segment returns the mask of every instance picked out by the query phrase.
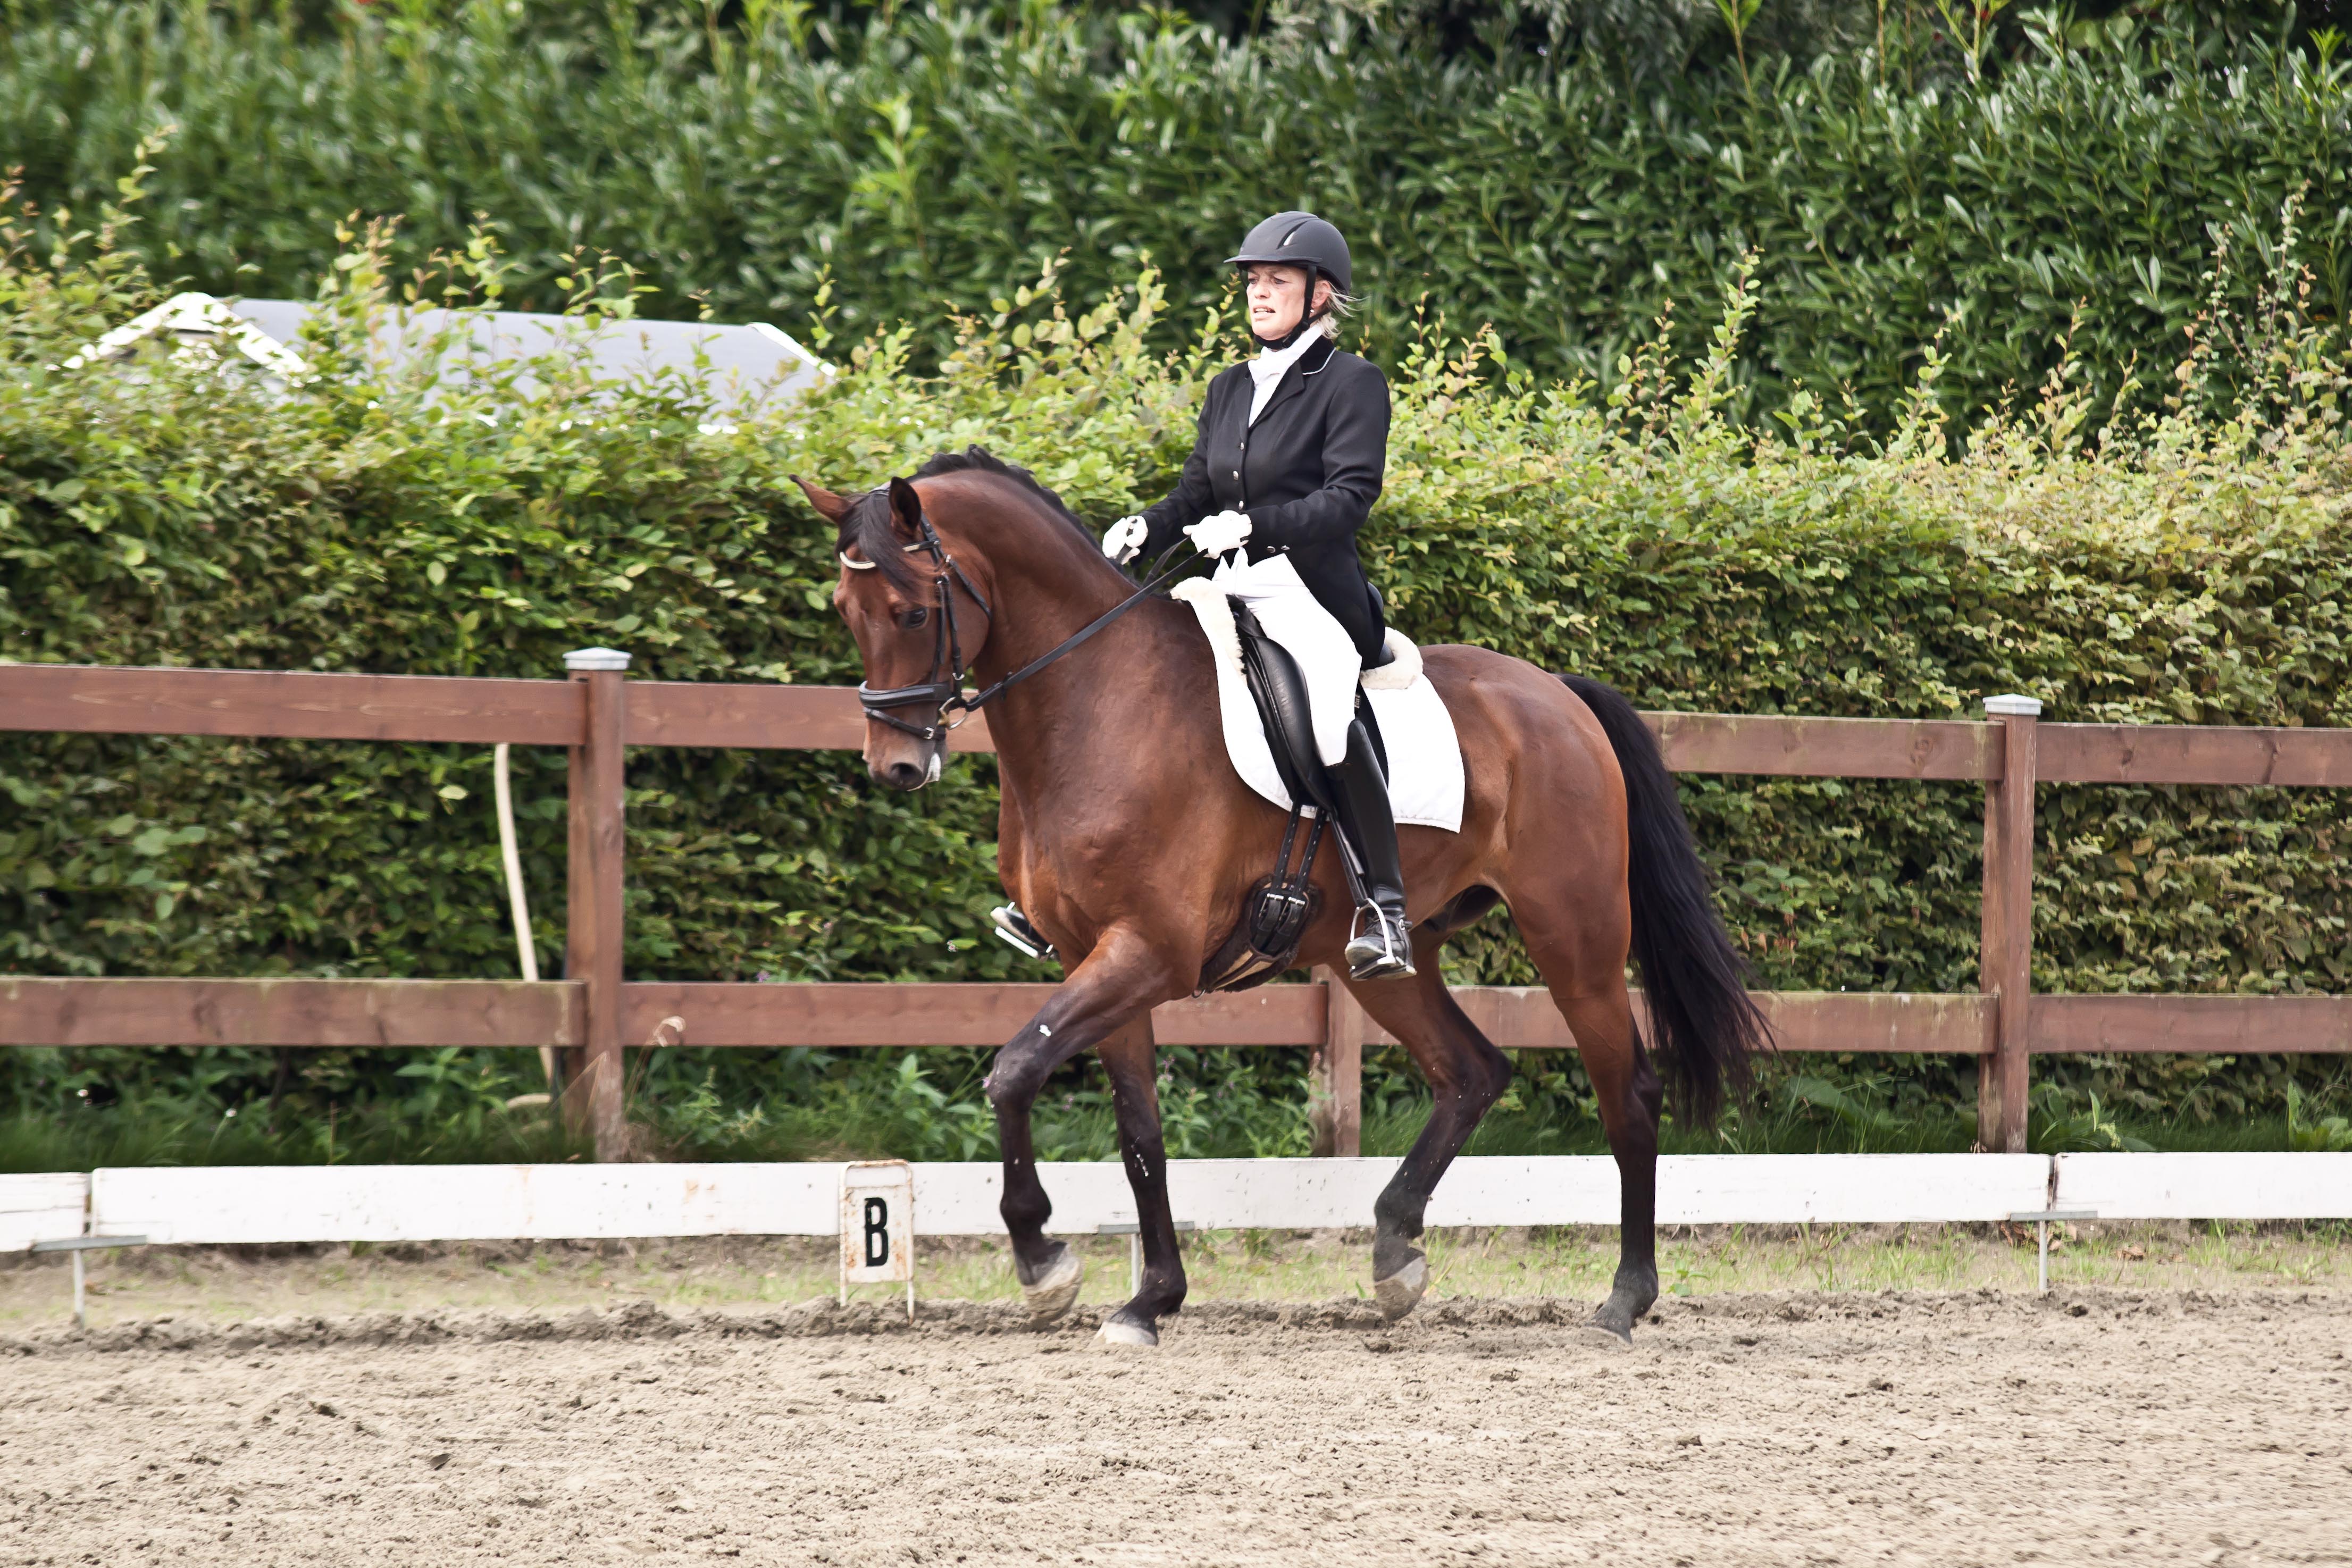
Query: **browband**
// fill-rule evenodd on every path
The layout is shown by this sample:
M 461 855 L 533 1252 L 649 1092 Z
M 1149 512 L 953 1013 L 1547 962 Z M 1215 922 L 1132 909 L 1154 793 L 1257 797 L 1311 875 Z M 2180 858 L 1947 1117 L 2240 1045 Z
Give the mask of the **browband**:
M 847 556 L 845 551 L 836 551 L 837 558 L 843 566 L 853 570 L 875 570 L 878 563 L 855 559 Z M 926 542 L 919 541 L 913 544 L 902 546 L 902 550 L 910 553 L 921 551 L 929 548 Z

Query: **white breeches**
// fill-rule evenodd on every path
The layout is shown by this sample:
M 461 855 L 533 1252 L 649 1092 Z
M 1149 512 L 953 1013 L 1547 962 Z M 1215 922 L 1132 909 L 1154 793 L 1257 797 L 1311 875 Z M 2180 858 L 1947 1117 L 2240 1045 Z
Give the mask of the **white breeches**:
M 1222 591 L 1245 604 L 1273 640 L 1289 652 L 1299 667 L 1307 690 L 1312 726 L 1320 759 L 1328 766 L 1344 761 L 1362 662 L 1349 636 L 1301 580 L 1287 556 L 1276 555 L 1245 567 L 1239 551 L 1220 560 L 1210 580 Z

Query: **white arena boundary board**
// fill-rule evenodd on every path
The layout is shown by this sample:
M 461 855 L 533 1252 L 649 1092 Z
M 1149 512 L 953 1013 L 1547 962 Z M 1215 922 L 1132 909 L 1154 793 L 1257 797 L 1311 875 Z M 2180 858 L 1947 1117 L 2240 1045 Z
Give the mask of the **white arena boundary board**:
M 527 1239 L 837 1233 L 839 1165 L 814 1164 L 115 1168 L 90 1176 L 92 1230 L 183 1244 Z M 1660 1161 L 1661 1223 L 1997 1220 L 2045 1204 L 2051 1161 L 2039 1155 L 1669 1155 Z M 1171 1161 L 1169 1176 L 1175 1218 L 1202 1228 L 1369 1227 L 1375 1198 L 1398 1165 L 1392 1158 Z M 1458 1159 L 1435 1192 L 1427 1221 L 1443 1226 L 1616 1223 L 1619 1199 L 1615 1163 L 1605 1157 L 1539 1156 Z M 916 1164 L 915 1220 L 919 1235 L 1000 1235 L 1001 1167 L 993 1162 Z M 1049 1229 L 1070 1235 L 1135 1218 L 1133 1199 L 1118 1163 L 1048 1163 L 1040 1173 L 1055 1208 Z
M 837 1233 L 840 1166 L 814 1164 L 257 1167 L 99 1170 L 89 1180 L 91 1230 L 183 1244 L 595 1239 Z M 1673 1155 L 1660 1159 L 1660 1224 L 2000 1221 L 2053 1205 L 2081 1207 L 2107 1218 L 2352 1218 L 2352 1154 L 2030 1155 Z M 1169 1178 L 1175 1218 L 1202 1228 L 1369 1227 L 1376 1197 L 1399 1163 L 1388 1158 L 1171 1161 Z M 1612 1225 L 1618 1219 L 1618 1173 L 1605 1156 L 1467 1157 L 1455 1162 L 1433 1196 L 1426 1220 L 1437 1226 Z M 999 1235 L 1000 1166 L 993 1163 L 915 1164 L 917 1233 L 927 1235 Z M 1046 1164 L 1040 1171 L 1055 1209 L 1049 1230 L 1077 1235 L 1136 1218 L 1122 1166 L 1104 1162 Z M 10 1211 L 12 1187 L 0 1186 L 0 1247 L 79 1232 L 79 1176 L 0 1180 L 56 1183 L 44 1210 Z
M 26 1250 L 36 1243 L 82 1235 L 91 1177 L 81 1172 L 0 1175 L 0 1252 Z
M 2352 1218 L 2352 1153 L 2198 1153 L 2064 1154 L 2054 1156 L 2056 1207 L 2087 1208 L 2103 1218 L 2284 1220 Z

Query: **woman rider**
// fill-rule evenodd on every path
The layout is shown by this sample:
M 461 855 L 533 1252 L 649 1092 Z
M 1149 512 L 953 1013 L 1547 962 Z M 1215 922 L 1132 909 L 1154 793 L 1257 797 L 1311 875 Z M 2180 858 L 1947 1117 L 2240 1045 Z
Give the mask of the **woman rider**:
M 1383 609 L 1358 559 L 1354 538 L 1381 489 L 1391 399 L 1381 370 L 1333 343 L 1352 285 L 1349 250 L 1336 226 L 1307 212 L 1283 212 L 1254 227 L 1227 264 L 1241 269 L 1256 355 L 1212 381 L 1198 422 L 1196 444 L 1171 494 L 1140 515 L 1121 519 L 1104 537 L 1104 552 L 1119 563 L 1169 548 L 1180 534 L 1219 563 L 1211 580 L 1249 607 L 1266 633 L 1293 654 L 1304 679 L 1317 746 L 1332 781 L 1360 902 L 1358 928 L 1346 951 L 1353 979 L 1412 976 L 1399 852 L 1385 778 L 1355 708 L 1361 669 L 1385 660 Z

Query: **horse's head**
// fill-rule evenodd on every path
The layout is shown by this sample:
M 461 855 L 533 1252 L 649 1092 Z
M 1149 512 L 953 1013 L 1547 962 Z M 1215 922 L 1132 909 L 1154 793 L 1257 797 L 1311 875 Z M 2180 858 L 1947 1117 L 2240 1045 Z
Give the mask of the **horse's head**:
M 868 721 L 863 754 L 872 779 L 894 789 L 910 792 L 939 778 L 947 748 L 944 706 L 960 695 L 961 682 L 987 640 L 992 621 L 966 563 L 956 560 L 928 520 L 914 484 L 896 477 L 885 487 L 849 499 L 796 478 L 813 506 L 837 528 L 836 552 L 841 570 L 833 601 L 859 648 L 865 671 L 861 696 Z

